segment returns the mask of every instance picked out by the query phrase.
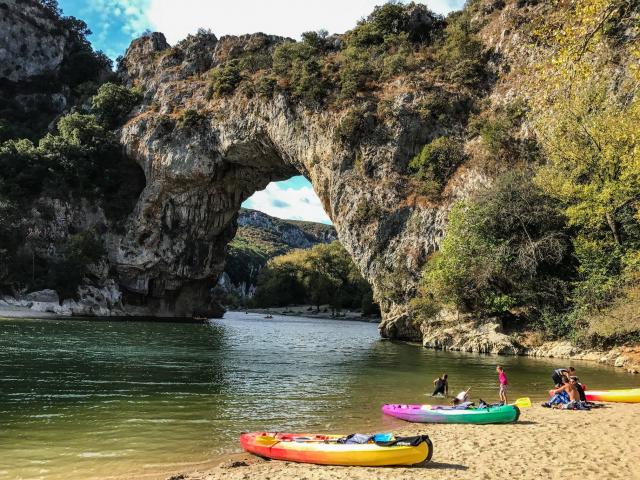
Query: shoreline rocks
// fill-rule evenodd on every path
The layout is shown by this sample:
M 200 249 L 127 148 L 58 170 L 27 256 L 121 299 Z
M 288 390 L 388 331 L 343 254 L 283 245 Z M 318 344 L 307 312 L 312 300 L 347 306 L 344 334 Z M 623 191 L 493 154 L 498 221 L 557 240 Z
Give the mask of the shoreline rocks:
M 453 312 L 446 312 L 430 322 L 422 322 L 421 327 L 421 341 L 423 347 L 439 350 L 500 355 L 513 355 L 582 360 L 596 362 L 625 369 L 630 373 L 640 373 L 640 346 L 624 346 L 616 347 L 608 351 L 579 347 L 566 340 L 554 341 L 547 341 L 534 345 L 528 339 L 527 332 L 521 331 L 506 333 L 500 320 L 496 318 L 480 320 L 467 315 L 458 315 Z

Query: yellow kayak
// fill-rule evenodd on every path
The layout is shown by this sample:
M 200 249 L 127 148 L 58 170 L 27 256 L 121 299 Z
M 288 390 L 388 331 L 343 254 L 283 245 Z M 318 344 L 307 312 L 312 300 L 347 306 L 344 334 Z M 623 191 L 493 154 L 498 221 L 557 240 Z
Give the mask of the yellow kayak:
M 611 390 L 607 391 L 593 391 L 589 390 L 585 391 L 587 401 L 611 402 L 630 403 L 640 403 L 640 388 L 636 388 L 634 389 Z
M 362 466 L 414 465 L 431 460 L 433 449 L 431 442 L 427 436 L 423 436 L 416 445 L 405 445 L 401 442 L 392 446 L 380 446 L 375 443 L 359 444 L 343 444 L 336 441 L 343 436 L 336 435 L 254 432 L 240 435 L 241 446 L 248 452 L 264 457 L 276 460 L 329 465 Z

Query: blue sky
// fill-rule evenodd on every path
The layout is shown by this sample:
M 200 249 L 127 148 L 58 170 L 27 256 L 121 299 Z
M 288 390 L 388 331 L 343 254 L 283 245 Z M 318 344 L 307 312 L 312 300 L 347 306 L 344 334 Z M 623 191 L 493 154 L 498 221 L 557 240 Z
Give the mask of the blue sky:
M 325 29 L 332 33 L 341 33 L 354 26 L 359 19 L 369 14 L 377 4 L 382 4 L 383 0 L 148 0 L 58 0 L 65 15 L 72 15 L 85 21 L 93 33 L 89 38 L 96 50 L 101 50 L 114 60 L 125 51 L 131 41 L 147 30 L 163 32 L 171 44 L 202 28 L 211 29 L 216 35 L 253 33 L 258 31 L 297 38 L 305 31 Z M 308 181 L 301 175 L 283 182 L 273 183 L 247 200 L 244 205 L 281 218 L 300 219 L 330 223 Z M 433 11 L 443 14 L 462 7 L 464 0 L 427 0 L 420 2 L 427 4 Z

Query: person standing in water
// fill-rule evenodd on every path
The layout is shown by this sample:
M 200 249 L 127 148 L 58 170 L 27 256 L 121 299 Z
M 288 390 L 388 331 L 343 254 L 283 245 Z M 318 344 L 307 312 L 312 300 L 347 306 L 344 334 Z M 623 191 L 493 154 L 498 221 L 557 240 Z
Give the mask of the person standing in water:
M 448 376 L 446 373 L 439 377 L 433 381 L 435 388 L 431 396 L 442 395 L 448 395 Z
M 504 406 L 507 404 L 507 395 L 508 381 L 506 375 L 502 366 L 498 365 L 496 369 L 498 376 L 500 386 L 499 387 L 499 394 L 500 400 Z

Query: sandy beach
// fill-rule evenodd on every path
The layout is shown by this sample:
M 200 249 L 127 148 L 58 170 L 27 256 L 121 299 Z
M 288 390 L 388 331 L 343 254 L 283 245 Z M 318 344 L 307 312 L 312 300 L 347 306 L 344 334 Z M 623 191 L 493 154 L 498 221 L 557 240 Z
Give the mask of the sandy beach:
M 613 478 L 640 479 L 640 405 L 624 404 L 610 404 L 603 408 L 586 411 L 554 411 L 537 406 L 523 410 L 519 423 L 506 425 L 429 425 L 409 424 L 394 433 L 402 435 L 428 434 L 434 443 L 433 461 L 423 466 L 380 468 L 318 466 L 266 460 L 247 454 L 239 454 L 229 458 L 208 471 L 177 474 L 168 478 L 193 480 L 242 479 L 286 480 L 293 479 L 320 480 L 342 478 L 369 480 L 373 479 L 388 480 L 429 478 L 448 479 L 592 479 Z

